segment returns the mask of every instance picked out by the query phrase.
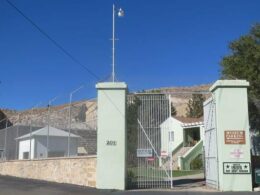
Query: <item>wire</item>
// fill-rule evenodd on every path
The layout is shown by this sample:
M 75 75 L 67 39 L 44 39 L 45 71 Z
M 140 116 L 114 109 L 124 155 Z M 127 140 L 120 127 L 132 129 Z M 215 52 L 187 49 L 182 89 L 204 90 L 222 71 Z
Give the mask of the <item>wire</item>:
M 11 2 L 8 0 L 6 0 L 8 4 L 12 7 L 24 18 L 32 25 L 44 36 L 50 41 L 66 55 L 75 63 L 77 64 L 87 71 L 90 75 L 94 77 L 95 79 L 100 80 L 100 79 L 93 71 L 88 68 L 77 59 L 70 53 L 60 44 L 45 31 L 40 27 L 31 19 L 27 16 L 17 7 Z
M 77 64 L 81 66 L 83 68 L 92 76 L 97 80 L 99 81 L 101 80 L 97 75 L 84 65 L 77 59 L 71 54 L 62 46 L 53 38 L 46 32 L 40 27 L 31 19 L 27 16 L 17 7 L 11 2 L 8 0 L 5 1 L 12 7 L 24 18 L 32 25 L 44 36 L 50 41 L 66 55 L 73 61 Z M 117 106 L 106 93 L 105 91 L 102 91 L 103 93 L 113 105 L 118 111 L 123 117 L 124 115 Z

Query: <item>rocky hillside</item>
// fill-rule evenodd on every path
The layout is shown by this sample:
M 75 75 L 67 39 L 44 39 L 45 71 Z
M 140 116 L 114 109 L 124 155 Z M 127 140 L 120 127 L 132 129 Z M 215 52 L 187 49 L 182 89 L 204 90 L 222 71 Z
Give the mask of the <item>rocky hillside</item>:
M 154 93 L 154 92 L 161 93 L 167 93 L 171 94 L 171 100 L 177 111 L 177 116 L 185 116 L 186 114 L 186 110 L 187 104 L 192 95 L 193 92 L 207 92 L 209 89 L 211 85 L 212 84 L 208 84 L 204 85 L 195 86 L 187 87 L 167 87 L 163 88 L 146 90 L 145 92 L 149 92 Z M 208 94 L 205 94 L 206 99 L 207 98 L 211 95 Z
M 14 110 L 2 109 L 2 114 L 0 117 L 7 116 L 11 124 L 15 124 L 26 125 L 32 124 L 34 126 L 43 126 L 47 125 L 49 121 L 52 126 L 60 128 L 69 128 L 69 104 L 63 104 L 65 105 L 53 106 L 49 108 L 39 108 L 32 110 L 27 110 L 19 112 Z M 97 110 L 96 100 L 90 100 L 92 101 L 85 100 L 81 100 L 83 101 L 73 103 L 71 109 L 71 128 L 76 129 L 83 129 L 96 130 L 96 125 L 95 121 L 96 119 L 96 108 Z M 145 90 L 144 93 L 167 93 L 171 94 L 171 100 L 177 111 L 177 116 L 185 116 L 187 104 L 192 95 L 192 92 L 208 91 L 210 85 L 199 85 L 201 86 L 183 87 L 168 87 L 156 89 Z M 209 95 L 206 95 L 207 98 Z
M 69 115 L 70 107 L 68 103 L 63 105 L 53 106 L 49 107 L 33 109 L 29 110 L 21 111 L 20 112 L 12 110 L 4 109 L 2 110 L 3 116 L 7 116 L 8 120 L 13 124 L 25 125 L 40 126 L 46 126 L 49 120 L 50 125 L 58 128 L 67 129 L 69 128 L 70 114 Z M 96 116 L 96 103 L 95 99 L 90 101 L 86 101 L 74 102 L 71 106 L 71 128 L 76 129 L 81 129 L 96 130 L 96 126 L 95 122 Z

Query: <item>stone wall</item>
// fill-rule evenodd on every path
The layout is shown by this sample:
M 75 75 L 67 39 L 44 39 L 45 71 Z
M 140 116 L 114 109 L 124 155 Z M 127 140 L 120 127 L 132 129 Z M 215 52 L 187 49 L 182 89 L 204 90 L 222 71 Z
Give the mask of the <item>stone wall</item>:
M 0 175 L 5 175 L 23 178 L 42 180 L 61 183 L 66 183 L 80 185 L 85 186 L 96 187 L 96 156 L 87 156 L 89 157 L 69 158 L 55 158 L 51 159 L 31 160 L 20 160 L 12 161 L 0 162 Z

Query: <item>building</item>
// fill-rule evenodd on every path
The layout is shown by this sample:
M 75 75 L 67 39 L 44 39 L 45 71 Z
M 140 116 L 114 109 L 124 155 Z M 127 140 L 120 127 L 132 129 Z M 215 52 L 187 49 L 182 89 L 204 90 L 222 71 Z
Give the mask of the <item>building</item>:
M 49 126 L 50 127 L 46 126 L 45 127 L 24 135 L 17 138 L 15 139 L 19 142 L 18 145 L 18 159 L 30 159 L 47 158 L 47 147 L 48 149 L 48 157 L 60 157 L 67 156 L 68 154 L 68 141 L 69 133 L 66 131 Z M 80 136 L 71 133 L 70 136 L 70 148 L 69 153 L 70 151 L 70 156 L 77 156 L 78 143 L 79 141 Z M 49 135 L 49 139 L 47 139 L 47 135 Z
M 161 132 L 161 155 L 173 156 L 173 169 L 190 170 L 191 168 L 190 164 L 192 160 L 200 155 L 202 155 L 203 151 L 204 129 L 203 118 L 197 118 L 175 117 L 170 117 L 163 122 L 160 126 Z

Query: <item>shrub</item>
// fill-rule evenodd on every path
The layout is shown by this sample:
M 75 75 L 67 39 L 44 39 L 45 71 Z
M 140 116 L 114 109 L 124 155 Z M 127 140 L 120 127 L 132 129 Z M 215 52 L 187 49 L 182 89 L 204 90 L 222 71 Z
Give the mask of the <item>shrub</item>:
M 200 155 L 198 156 L 191 161 L 190 166 L 191 170 L 199 170 L 203 169 L 203 164 L 202 155 Z

